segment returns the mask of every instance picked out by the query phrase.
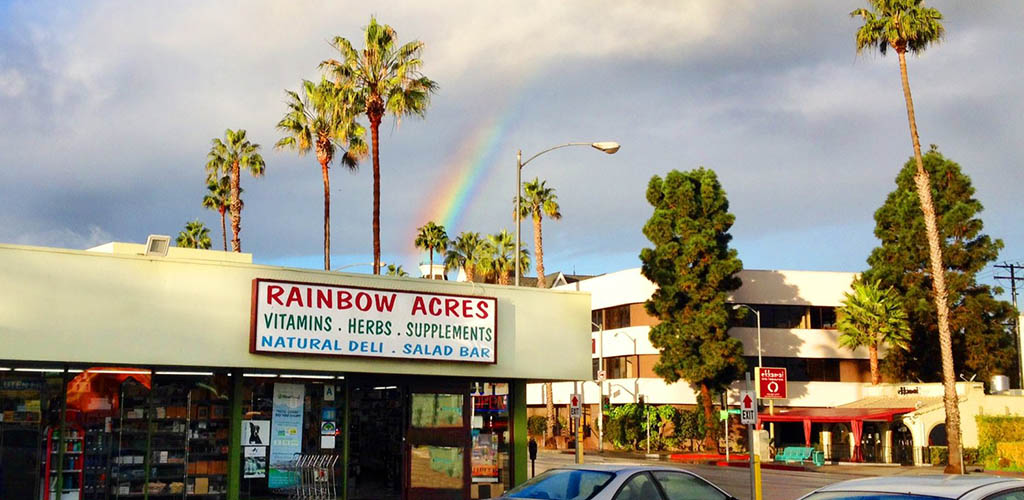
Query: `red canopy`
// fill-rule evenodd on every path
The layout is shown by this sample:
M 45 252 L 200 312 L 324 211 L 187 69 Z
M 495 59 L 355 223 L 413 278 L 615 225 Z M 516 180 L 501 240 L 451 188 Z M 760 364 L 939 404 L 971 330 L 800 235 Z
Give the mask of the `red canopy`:
M 863 460 L 860 444 L 864 421 L 886 421 L 891 422 L 896 415 L 913 412 L 916 408 L 851 408 L 837 407 L 835 408 L 813 408 L 789 410 L 773 415 L 761 413 L 757 423 L 759 430 L 763 422 L 802 422 L 804 431 L 806 447 L 811 445 L 811 423 L 850 423 L 855 445 L 852 461 L 858 462 Z

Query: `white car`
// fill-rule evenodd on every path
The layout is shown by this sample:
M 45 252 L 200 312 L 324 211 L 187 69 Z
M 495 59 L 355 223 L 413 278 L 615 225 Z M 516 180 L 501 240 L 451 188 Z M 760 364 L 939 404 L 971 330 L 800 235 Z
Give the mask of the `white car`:
M 1024 500 L 1024 480 L 990 475 L 938 475 L 936 476 L 893 476 L 858 479 L 845 481 L 824 487 L 804 496 L 799 500 L 947 500 L 951 499 L 968 500 Z
M 506 492 L 500 499 L 563 500 L 737 500 L 702 477 L 684 470 L 662 466 L 628 465 L 605 465 L 582 465 L 551 469 Z

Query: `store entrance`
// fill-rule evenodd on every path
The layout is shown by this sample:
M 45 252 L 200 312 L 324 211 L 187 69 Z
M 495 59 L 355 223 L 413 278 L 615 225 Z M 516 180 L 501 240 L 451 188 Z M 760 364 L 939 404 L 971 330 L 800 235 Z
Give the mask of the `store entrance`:
M 377 377 L 371 380 L 351 379 L 349 389 L 350 406 L 348 499 L 400 500 L 402 496 L 403 456 L 403 442 L 405 437 L 407 408 L 403 387 L 393 381 L 387 382 Z

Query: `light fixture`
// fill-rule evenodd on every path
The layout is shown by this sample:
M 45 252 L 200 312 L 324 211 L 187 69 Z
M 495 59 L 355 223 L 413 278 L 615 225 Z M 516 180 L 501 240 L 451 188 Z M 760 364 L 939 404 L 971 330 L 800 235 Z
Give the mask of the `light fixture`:
M 264 373 L 244 373 L 242 377 L 261 378 L 275 378 L 279 376 L 276 374 Z
M 378 387 L 373 387 L 373 390 L 393 390 L 397 389 L 397 386 L 376 386 Z
M 85 371 L 89 373 L 106 374 L 132 374 L 149 375 L 152 373 L 150 370 L 140 369 L 135 370 L 125 369 L 90 369 Z
M 327 380 L 334 379 L 334 376 L 323 375 L 301 374 L 282 374 L 281 377 L 284 378 L 310 379 L 316 379 Z
M 605 141 L 603 142 L 596 142 L 591 144 L 592 147 L 608 154 L 613 154 L 617 152 L 620 148 L 620 144 L 616 142 L 610 141 Z
M 14 371 L 19 372 L 27 372 L 48 373 L 61 373 L 65 370 L 62 369 L 46 368 L 14 368 Z
M 183 376 L 212 376 L 215 374 L 212 372 L 200 372 L 178 371 L 158 371 L 153 373 L 156 375 L 160 375 Z
M 149 235 L 146 244 L 145 255 L 151 257 L 155 256 L 160 257 L 165 257 L 167 256 L 170 244 L 170 236 L 164 235 Z

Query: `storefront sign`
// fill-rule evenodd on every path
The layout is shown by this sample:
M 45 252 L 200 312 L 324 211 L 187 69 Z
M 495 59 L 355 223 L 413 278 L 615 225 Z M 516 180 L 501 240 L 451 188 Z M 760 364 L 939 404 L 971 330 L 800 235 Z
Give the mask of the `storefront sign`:
M 282 488 L 291 486 L 295 484 L 295 476 L 285 470 L 289 463 L 295 460 L 302 451 L 302 430 L 304 410 L 305 386 L 300 384 L 275 383 L 273 393 L 272 423 L 271 430 L 270 459 L 270 471 L 268 481 L 268 488 Z
M 776 368 L 760 367 L 758 370 L 758 379 L 759 397 L 765 399 L 787 399 L 787 373 L 786 368 Z
M 287 353 L 321 355 L 337 355 L 489 363 L 496 363 L 497 298 L 422 293 L 255 279 L 253 285 L 250 351 L 254 353 Z

